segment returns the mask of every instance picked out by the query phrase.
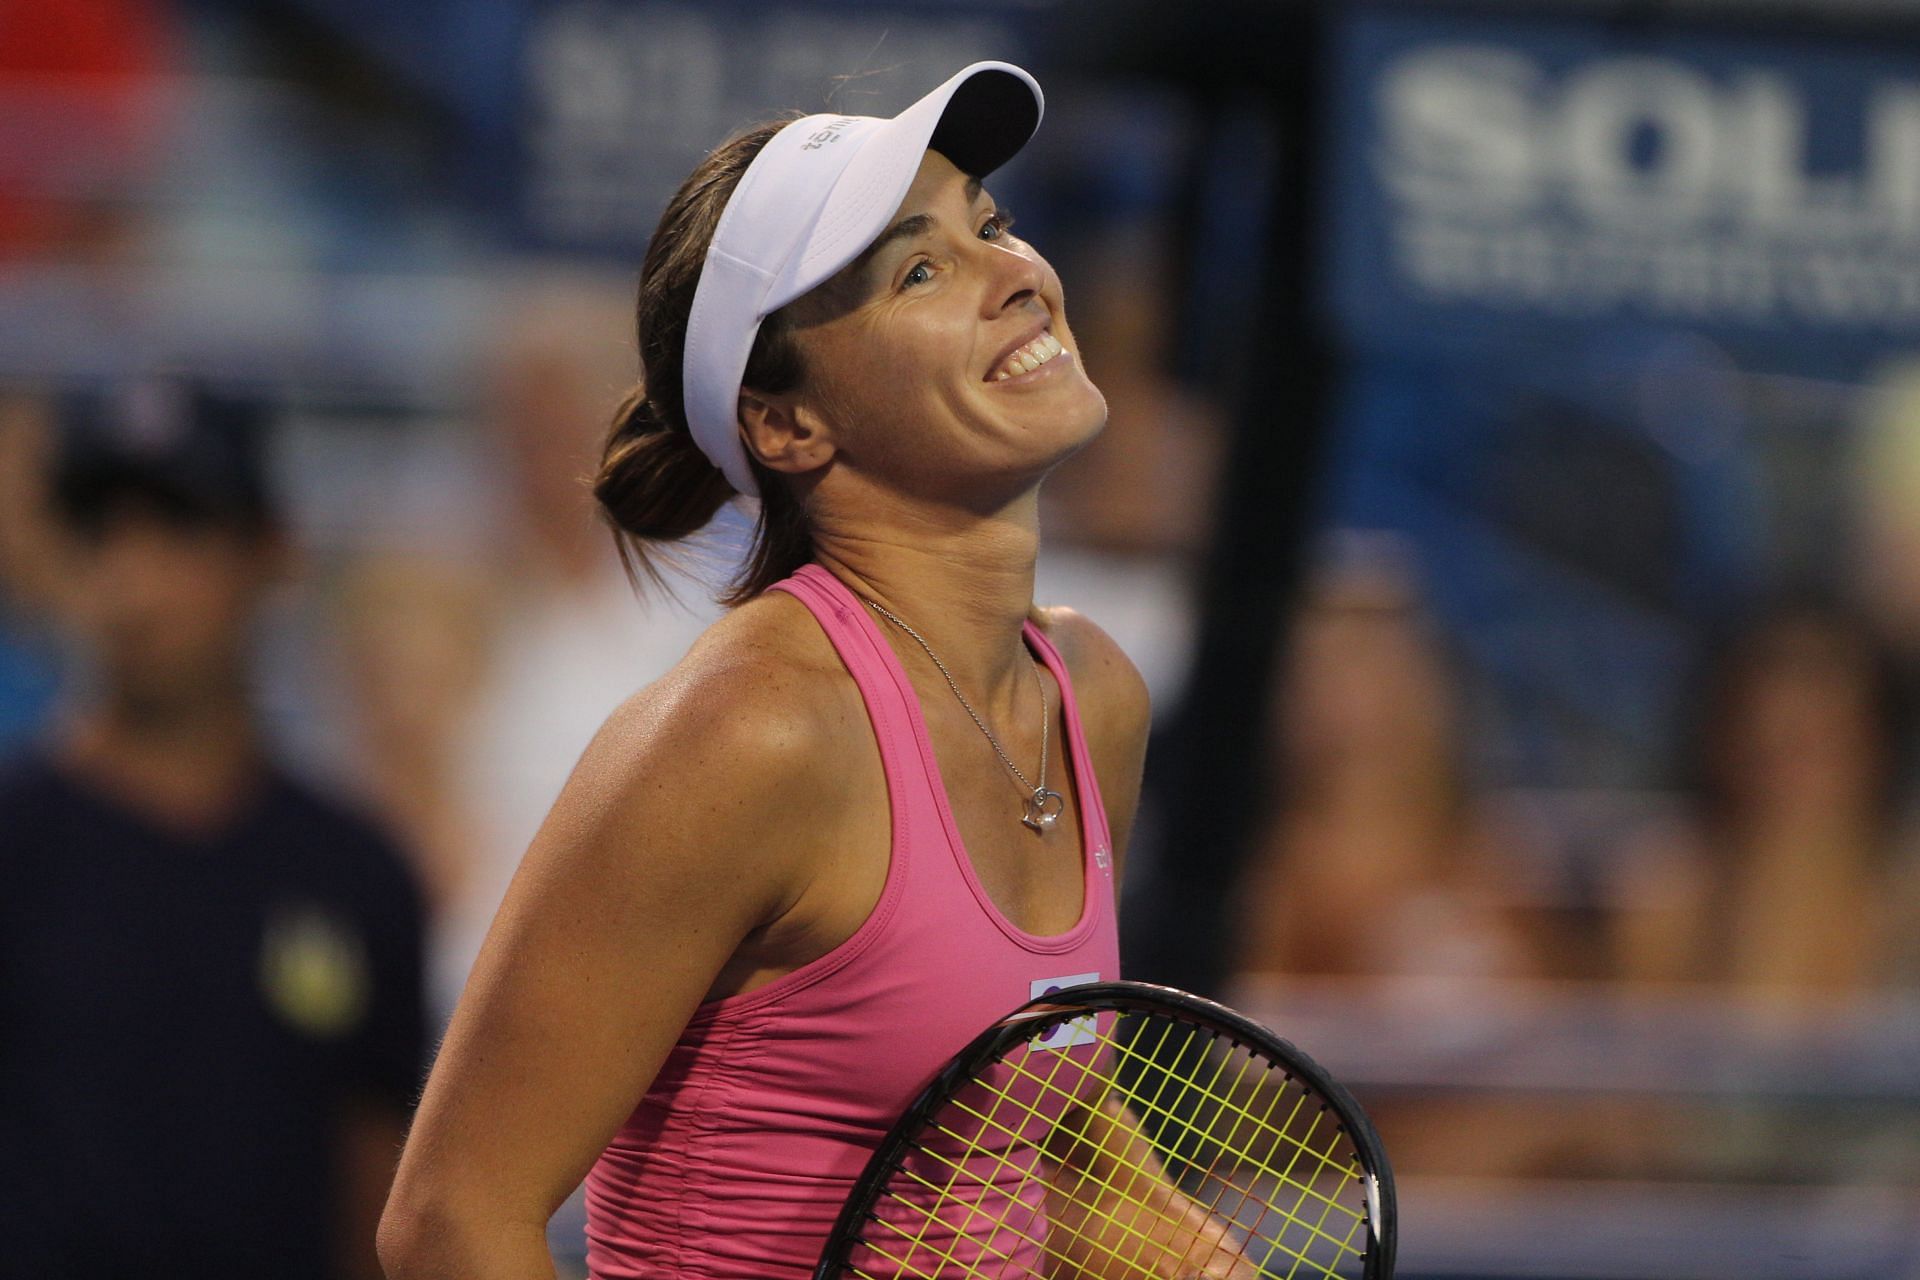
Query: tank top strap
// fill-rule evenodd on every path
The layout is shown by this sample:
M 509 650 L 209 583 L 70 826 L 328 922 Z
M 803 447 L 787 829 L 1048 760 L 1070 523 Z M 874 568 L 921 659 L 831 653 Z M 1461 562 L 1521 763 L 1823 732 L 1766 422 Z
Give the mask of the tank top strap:
M 1063 716 L 1070 741 L 1070 753 L 1083 824 L 1088 824 L 1086 838 L 1094 860 L 1104 870 L 1112 848 L 1111 830 L 1078 708 L 1071 677 L 1064 659 L 1048 637 L 1032 621 L 1024 623 L 1023 632 L 1029 647 L 1053 675 L 1061 692 Z M 1090 866 L 1089 887 L 1093 884 Z
M 888 786 L 894 835 L 893 856 L 899 859 L 912 842 L 901 838 L 914 827 L 914 779 L 925 779 L 911 710 L 916 696 L 910 686 L 903 687 L 900 671 L 850 589 L 829 571 L 811 562 L 769 588 L 793 595 L 814 615 L 859 689 L 874 732 Z
M 919 737 L 917 695 L 876 625 L 854 593 L 829 570 L 811 563 L 768 589 L 787 591 L 812 611 L 858 686 L 873 725 L 887 775 L 895 833 L 912 830 L 916 795 L 933 807 L 924 812 L 938 814 L 946 804 L 929 744 Z M 1050 639 L 1030 621 L 1023 624 L 1023 635 L 1030 650 L 1052 674 L 1060 690 L 1070 756 L 1089 853 L 1089 889 L 1094 885 L 1096 868 L 1104 873 L 1112 845 L 1111 831 L 1067 664 Z M 896 855 L 904 842 L 896 839 Z

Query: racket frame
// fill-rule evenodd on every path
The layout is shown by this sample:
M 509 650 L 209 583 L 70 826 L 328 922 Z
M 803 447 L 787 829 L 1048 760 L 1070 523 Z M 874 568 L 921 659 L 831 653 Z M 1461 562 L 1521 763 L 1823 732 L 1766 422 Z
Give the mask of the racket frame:
M 1368 1238 L 1361 1280 L 1391 1280 L 1396 1250 L 1397 1201 L 1391 1169 L 1376 1130 L 1352 1094 L 1306 1054 L 1264 1026 L 1218 1002 L 1167 986 L 1131 981 L 1109 981 L 1064 988 L 1029 1000 L 984 1030 L 955 1055 L 920 1092 L 876 1148 L 843 1205 L 814 1273 L 814 1280 L 844 1280 L 858 1226 L 870 1215 L 878 1194 L 931 1114 L 974 1077 L 978 1068 L 1032 1037 L 1031 1024 L 1061 1014 L 1114 1013 L 1175 1014 L 1206 1028 L 1222 1031 L 1269 1057 L 1323 1099 L 1361 1161 L 1368 1207 Z

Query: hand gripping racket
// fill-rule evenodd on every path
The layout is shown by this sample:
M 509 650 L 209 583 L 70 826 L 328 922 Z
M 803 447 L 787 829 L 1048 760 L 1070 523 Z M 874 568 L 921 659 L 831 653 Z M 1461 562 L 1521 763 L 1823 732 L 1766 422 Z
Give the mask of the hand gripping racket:
M 983 1032 L 934 1078 L 879 1145 L 844 1206 L 814 1276 L 825 1280 L 1390 1280 L 1395 1250 L 1395 1200 L 1391 1173 L 1376 1133 L 1352 1096 L 1299 1050 L 1222 1005 L 1165 987 L 1114 981 L 1070 988 L 1031 1001 Z

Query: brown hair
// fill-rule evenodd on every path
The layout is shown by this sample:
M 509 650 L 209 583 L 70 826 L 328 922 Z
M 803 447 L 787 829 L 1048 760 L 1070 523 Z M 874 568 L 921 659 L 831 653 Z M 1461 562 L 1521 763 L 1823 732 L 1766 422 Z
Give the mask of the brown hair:
M 725 205 L 752 160 L 787 120 L 759 124 L 723 143 L 704 159 L 672 197 L 649 244 L 640 272 L 636 315 L 642 378 L 615 410 L 593 489 L 630 579 L 643 572 L 658 585 L 663 548 L 703 529 L 733 493 L 731 485 L 693 441 L 685 416 L 682 369 L 689 314 L 708 247 Z M 726 605 L 739 605 L 798 569 L 812 557 L 812 538 L 800 502 L 779 477 L 748 457 L 760 492 L 760 512 L 746 562 L 718 598 Z M 743 385 L 777 395 L 797 386 L 804 370 L 786 310 L 771 314 L 761 324 L 744 373 Z

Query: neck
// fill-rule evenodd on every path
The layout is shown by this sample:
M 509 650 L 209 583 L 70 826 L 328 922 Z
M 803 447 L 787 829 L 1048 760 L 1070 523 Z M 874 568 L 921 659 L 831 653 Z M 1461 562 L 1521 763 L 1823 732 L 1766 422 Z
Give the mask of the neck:
M 165 824 L 194 830 L 219 828 L 239 805 L 260 768 L 261 752 L 257 731 L 244 694 L 209 696 L 164 707 L 109 697 L 77 711 L 58 738 L 57 753 L 70 768 Z
M 965 689 L 994 702 L 1031 696 L 1030 659 L 1021 641 L 1021 628 L 1031 613 L 1038 542 L 1038 498 L 1031 491 L 1001 511 L 986 516 L 950 509 L 887 512 L 882 518 L 843 522 L 816 516 L 814 526 L 816 559 L 860 596 L 883 606 L 917 631 Z M 903 653 L 919 653 L 912 640 L 901 633 L 894 640 Z M 889 633 L 898 630 L 880 618 Z

